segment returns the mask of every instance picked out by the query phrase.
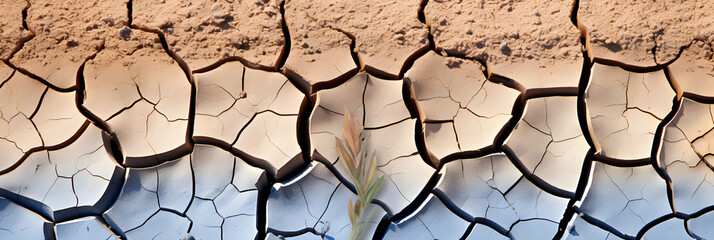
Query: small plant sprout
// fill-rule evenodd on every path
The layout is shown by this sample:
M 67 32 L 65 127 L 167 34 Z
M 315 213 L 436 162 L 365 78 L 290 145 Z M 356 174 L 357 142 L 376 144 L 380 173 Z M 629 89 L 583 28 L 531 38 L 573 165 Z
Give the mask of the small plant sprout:
M 351 198 L 349 201 L 348 212 L 352 227 L 350 239 L 355 240 L 359 238 L 375 210 L 374 207 L 365 218 L 364 215 L 369 204 L 383 181 L 384 175 L 375 180 L 377 165 L 375 152 L 372 153 L 370 158 L 367 158 L 365 146 L 362 143 L 363 126 L 350 114 L 346 113 L 344 119 L 344 124 L 343 139 L 336 137 L 336 145 L 337 153 L 343 165 L 350 172 L 350 178 L 356 189 L 359 199 L 353 203 Z

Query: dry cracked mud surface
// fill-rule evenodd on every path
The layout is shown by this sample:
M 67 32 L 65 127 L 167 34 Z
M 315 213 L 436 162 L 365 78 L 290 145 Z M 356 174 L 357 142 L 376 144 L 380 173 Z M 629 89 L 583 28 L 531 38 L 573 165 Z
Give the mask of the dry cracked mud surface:
M 714 31 L 714 6 L 706 1 L 654 0 L 461 1 L 439 0 L 378 1 L 234 0 L 138 0 L 98 1 L 0 0 L 0 145 L 0 239 L 349 239 L 348 200 L 357 198 L 358 190 L 341 162 L 335 142 L 343 133 L 343 117 L 352 114 L 364 127 L 363 144 L 376 158 L 376 174 L 385 180 L 368 206 L 375 210 L 359 239 L 714 239 Z

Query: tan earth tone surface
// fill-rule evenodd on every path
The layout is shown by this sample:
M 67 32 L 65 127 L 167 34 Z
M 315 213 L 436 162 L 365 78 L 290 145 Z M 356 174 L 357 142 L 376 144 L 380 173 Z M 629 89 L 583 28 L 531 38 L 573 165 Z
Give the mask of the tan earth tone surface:
M 312 84 L 320 82 L 330 81 L 343 75 L 351 71 L 357 70 L 360 66 L 351 58 L 352 50 L 350 47 L 352 41 L 347 34 L 331 28 L 324 20 L 320 22 L 316 17 L 320 15 L 318 13 L 329 9 L 322 9 L 313 7 L 313 4 L 319 6 L 311 1 L 292 0 L 285 3 L 285 18 L 288 24 L 287 26 L 290 33 L 291 46 L 290 46 L 292 54 L 288 55 L 284 69 L 286 73 L 304 79 Z
M 8 1 L 10 0 L 0 2 L 0 8 L 4 10 L 0 14 L 0 33 L 0 59 L 7 60 L 19 46 L 20 43 L 23 42 L 24 38 L 31 36 L 31 32 L 23 27 L 23 22 L 22 11 L 28 7 L 28 3 L 24 1 Z
M 127 24 L 128 20 L 125 9 L 127 1 L 101 1 L 97 2 L 76 0 L 70 1 L 29 1 L 30 6 L 27 10 L 27 17 L 25 21 L 29 30 L 36 36 L 24 43 L 24 46 L 8 61 L 19 68 L 27 70 L 45 80 L 55 87 L 66 89 L 75 85 L 77 72 L 80 66 L 87 58 L 96 53 L 103 47 L 106 37 L 117 34 L 120 28 Z
M 442 50 L 449 54 L 477 59 L 487 64 L 492 72 L 515 79 L 528 88 L 563 86 L 577 86 L 582 60 L 582 54 L 578 30 L 570 20 L 572 1 L 551 1 L 547 0 L 529 1 L 504 1 L 490 0 L 488 1 L 435 1 L 427 5 L 425 9 L 426 22 L 430 27 L 437 50 Z
M 339 1 L 288 1 L 287 5 L 291 7 L 286 10 L 286 20 L 291 19 L 288 23 L 288 29 L 295 29 L 294 36 L 291 31 L 291 39 L 295 48 L 290 49 L 296 53 L 296 62 L 294 68 L 298 71 L 304 68 L 309 68 L 305 62 L 310 62 L 308 55 L 318 54 L 314 59 L 320 59 L 321 53 L 325 52 L 327 59 L 334 59 L 330 56 L 332 49 L 338 50 L 345 47 L 345 36 L 355 41 L 355 49 L 351 50 L 357 54 L 362 68 L 366 68 L 377 74 L 390 78 L 398 77 L 407 58 L 428 46 L 426 26 L 418 21 L 417 16 L 420 2 L 391 0 L 387 1 L 357 1 L 341 0 Z M 333 64 L 342 64 L 342 61 L 332 61 Z
M 385 178 L 366 209 L 373 212 L 360 239 L 714 239 L 714 59 L 714 5 L 704 0 L 603 1 L 587 0 L 523 1 L 393 0 L 337 1 L 277 0 L 138 0 L 98 1 L 0 0 L 0 239 L 349 239 L 351 224 L 347 204 L 358 199 L 358 189 L 338 153 L 335 139 L 344 136 L 344 115 L 352 115 L 364 126 L 362 155 L 376 158 L 375 176 Z
M 235 57 L 240 57 L 251 63 L 267 67 L 275 67 L 280 57 L 285 41 L 281 28 L 280 1 L 265 1 L 261 0 L 249 1 L 214 1 L 210 0 L 192 1 L 138 0 L 132 2 L 133 18 L 132 24 L 138 27 L 163 32 L 171 49 L 193 69 L 203 68 L 220 60 Z
M 578 12 L 578 17 L 589 34 L 590 40 L 591 53 L 596 57 L 611 59 L 630 64 L 647 66 L 665 63 L 675 59 L 681 48 L 689 45 L 695 40 L 714 42 L 714 14 L 711 10 L 711 3 L 707 1 L 632 1 L 626 2 L 614 0 L 582 0 Z M 652 54 L 653 47 L 656 52 Z

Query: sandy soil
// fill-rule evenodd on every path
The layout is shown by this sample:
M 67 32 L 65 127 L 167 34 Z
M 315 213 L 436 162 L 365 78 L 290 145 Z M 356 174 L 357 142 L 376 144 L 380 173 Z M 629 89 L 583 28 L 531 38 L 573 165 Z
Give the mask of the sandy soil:
M 430 1 L 427 5 L 425 11 L 426 20 L 430 27 L 437 48 L 449 54 L 477 59 L 486 63 L 492 72 L 513 78 L 527 87 L 564 86 L 573 86 L 577 85 L 582 59 L 578 30 L 569 19 L 573 1 L 517 1 L 509 2 L 495 1 Z
M 591 53 L 596 57 L 605 58 L 619 61 L 629 64 L 649 66 L 658 63 L 665 63 L 675 58 L 681 47 L 688 45 L 695 39 L 714 42 L 714 14 L 711 2 L 705 1 L 660 0 L 652 1 L 634 1 L 630 3 L 614 0 L 582 0 L 578 12 L 578 17 L 590 36 Z M 652 49 L 656 47 L 656 55 L 652 55 Z
M 556 61 L 576 60 L 580 54 L 580 46 L 578 40 L 578 29 L 570 22 L 571 1 L 517 1 L 511 2 L 494 1 L 437 1 L 429 2 L 425 10 L 427 21 L 430 26 L 437 47 L 451 53 L 480 59 L 494 65 L 506 62 L 523 62 L 529 60 L 543 61 L 551 64 Z
M 681 86 L 683 91 L 689 92 L 705 96 L 714 96 L 714 42 L 694 41 L 688 48 L 684 50 L 678 60 L 669 65 L 674 79 Z
M 217 1 L 207 0 L 195 1 L 135 0 L 133 4 L 133 24 L 140 27 L 160 31 L 166 35 L 167 42 L 176 53 L 189 64 L 192 69 L 199 69 L 214 63 L 219 60 L 232 57 L 241 57 L 252 63 L 268 67 L 275 67 L 278 61 L 285 42 L 281 27 L 280 1 L 270 0 Z
M 393 78 L 398 76 L 406 59 L 418 51 L 428 46 L 426 26 L 418 21 L 417 16 L 419 5 L 419 1 L 400 1 L 396 0 L 382 1 L 359 1 L 342 0 L 338 1 L 289 1 L 286 13 L 289 20 L 288 26 L 295 31 L 295 35 L 290 37 L 295 41 L 291 54 L 296 54 L 298 58 L 306 60 L 296 61 L 299 64 L 310 61 L 310 57 L 300 57 L 306 55 L 326 53 L 335 47 L 344 48 L 346 43 L 345 35 L 355 39 L 355 49 L 361 61 L 362 67 L 373 69 L 377 72 Z M 330 32 L 325 34 L 321 32 Z
M 30 2 L 31 6 L 27 11 L 27 26 L 36 36 L 24 44 L 23 48 L 9 61 L 19 68 L 26 69 L 60 88 L 68 88 L 74 86 L 76 81 L 76 75 L 80 65 L 89 57 L 101 49 L 106 35 L 115 34 L 129 21 L 125 10 L 127 1 L 103 1 L 99 2 L 76 0 L 64 1 L 39 0 Z
M 475 237 L 499 239 L 602 239 L 611 238 L 714 239 L 714 186 L 704 183 L 713 178 L 714 106 L 714 4 L 705 0 L 641 0 L 626 2 L 614 0 L 514 0 L 510 1 L 388 0 L 0 0 L 0 239 L 219 239 L 226 236 L 250 239 L 347 239 L 350 220 L 344 205 L 358 197 L 335 147 L 335 137 L 343 136 L 345 112 L 355 116 L 364 127 L 363 144 L 378 164 L 375 174 L 386 178 L 368 207 L 376 210 L 361 239 L 468 239 Z
M 0 59 L 7 60 L 11 55 L 13 50 L 15 50 L 23 38 L 29 37 L 31 33 L 23 27 L 22 10 L 27 7 L 27 3 L 22 1 L 4 0 L 0 2 L 0 9 L 4 9 L 0 13 Z

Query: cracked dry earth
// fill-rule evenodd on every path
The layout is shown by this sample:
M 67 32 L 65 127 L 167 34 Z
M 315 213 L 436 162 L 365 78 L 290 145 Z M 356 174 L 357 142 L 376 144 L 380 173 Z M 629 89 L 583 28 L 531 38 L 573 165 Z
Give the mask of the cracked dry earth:
M 535 0 L 531 1 L 367 0 L 363 1 L 247 0 L 123 0 L 103 1 L 0 0 L 0 239 L 348 239 L 351 230 L 347 209 L 348 200 L 358 198 L 337 155 L 334 138 L 343 134 L 342 118 L 348 111 L 365 126 L 364 143 L 376 154 L 378 175 L 386 177 L 370 206 L 376 210 L 360 239 L 714 239 L 714 9 L 706 0 Z

